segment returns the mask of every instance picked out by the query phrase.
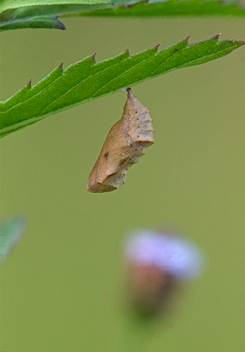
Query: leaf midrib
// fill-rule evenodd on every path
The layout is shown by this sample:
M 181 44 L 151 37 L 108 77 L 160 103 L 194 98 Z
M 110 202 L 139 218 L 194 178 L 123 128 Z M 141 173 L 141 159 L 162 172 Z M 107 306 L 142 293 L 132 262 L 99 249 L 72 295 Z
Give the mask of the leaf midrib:
M 91 78 L 91 77 L 95 77 L 103 72 L 106 72 L 106 70 L 109 70 L 117 65 L 119 65 L 126 60 L 131 58 L 138 54 L 138 53 L 131 56 L 124 58 L 119 64 L 118 62 L 105 69 L 94 74 L 91 74 L 83 80 L 78 83 L 68 90 L 58 98 L 54 100 L 48 105 L 43 109 L 39 116 L 43 116 L 50 105 L 51 105 L 62 99 L 73 90 L 79 86 L 80 84 L 85 82 Z M 167 47 L 162 50 L 157 52 L 143 60 L 135 64 L 128 69 L 121 73 L 105 84 L 100 87 L 89 99 L 83 101 L 88 101 L 93 99 L 97 93 L 108 85 L 136 67 L 144 62 L 146 62 L 152 58 L 153 55 L 158 55 L 170 47 Z M 176 55 L 185 50 L 190 48 L 194 43 L 190 45 L 187 45 L 176 52 L 172 52 L 168 58 L 163 61 L 152 71 L 151 76 L 154 76 L 154 72 L 160 68 L 161 66 L 165 64 Z M 172 71 L 189 65 L 193 62 L 197 62 L 206 58 L 217 55 L 217 51 L 216 53 L 212 53 L 201 57 L 201 58 L 189 60 L 184 64 L 178 66 L 165 71 L 164 74 Z M 17 107 L 23 105 L 21 104 L 26 103 L 30 100 L 39 96 L 47 87 L 44 87 L 43 89 L 34 95 L 16 105 L 5 110 L 6 113 Z M 53 81 L 55 82 L 50 83 L 48 87 L 52 87 L 57 81 L 60 77 Z M 210 49 L 211 51 L 213 47 L 222 42 L 214 42 Z M 141 80 L 136 82 L 137 84 L 143 81 L 150 79 L 150 75 L 149 78 L 144 78 Z M 162 75 L 162 73 L 158 73 L 160 74 L 155 76 L 156 77 Z M 223 49 L 224 51 L 227 49 Z M 154 47 L 150 48 L 153 49 Z M 99 64 L 100 62 L 96 63 Z M 37 117 L 34 116 L 33 118 Z M 77 105 L 73 104 L 71 105 Z M 119 90 L 122 88 L 118 89 Z
M 99 73 L 89 75 L 87 78 L 81 81 L 68 90 L 57 99 L 53 101 L 48 105 L 45 108 L 42 112 L 42 115 L 48 107 L 64 97 L 74 89 L 80 85 L 80 84 L 85 82 L 91 78 L 91 77 L 95 77 L 101 73 L 101 72 L 105 72 L 107 70 L 111 69 L 111 67 L 118 65 L 126 60 L 131 58 L 135 55 L 138 55 L 136 54 L 126 58 L 119 63 L 116 63 L 108 68 L 105 68 L 104 70 L 97 72 Z M 109 84 L 119 78 L 126 73 L 144 62 L 148 61 L 151 57 L 147 57 L 149 58 L 144 59 L 130 67 L 127 71 L 126 69 L 123 73 L 121 73 L 105 84 L 100 87 L 87 101 L 93 99 L 97 93 Z M 185 49 L 186 47 L 177 52 L 173 52 L 163 63 L 165 63 L 173 56 Z M 157 55 L 161 52 L 167 49 L 167 48 L 156 53 L 153 55 Z M 162 64 L 158 66 L 158 69 Z M 137 81 L 137 83 L 141 82 L 141 81 Z M 142 82 L 144 80 L 146 79 L 142 79 Z

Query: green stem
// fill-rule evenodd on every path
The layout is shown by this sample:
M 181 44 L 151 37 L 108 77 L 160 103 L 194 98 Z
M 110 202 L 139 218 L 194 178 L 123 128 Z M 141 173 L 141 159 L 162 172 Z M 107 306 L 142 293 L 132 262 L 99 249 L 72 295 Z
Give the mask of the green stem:
M 112 352 L 142 352 L 147 351 L 147 347 L 151 329 L 152 324 L 150 320 L 134 316 L 128 316 L 125 322 L 125 326 L 122 333 L 121 337 L 116 345 L 112 350 Z

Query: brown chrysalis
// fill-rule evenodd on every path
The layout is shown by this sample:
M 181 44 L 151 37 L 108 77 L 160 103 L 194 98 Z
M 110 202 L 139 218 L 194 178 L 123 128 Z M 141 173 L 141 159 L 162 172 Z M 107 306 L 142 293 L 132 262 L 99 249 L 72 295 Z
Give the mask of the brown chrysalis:
M 122 118 L 111 128 L 102 148 L 101 152 L 92 170 L 87 183 L 87 190 L 94 193 L 108 192 L 119 188 L 125 183 L 126 175 L 130 166 L 138 162 L 142 156 L 146 153 L 147 148 L 154 143 L 153 134 L 154 131 L 151 117 L 149 111 L 134 95 L 131 88 L 127 88 L 127 101 L 124 107 Z

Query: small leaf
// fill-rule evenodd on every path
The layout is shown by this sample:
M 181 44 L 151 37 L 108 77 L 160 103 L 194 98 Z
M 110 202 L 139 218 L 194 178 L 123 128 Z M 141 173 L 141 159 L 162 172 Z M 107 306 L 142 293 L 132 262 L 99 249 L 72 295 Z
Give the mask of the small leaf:
M 134 85 L 177 69 L 201 64 L 218 58 L 228 54 L 237 48 L 245 44 L 245 42 L 238 40 L 228 40 L 218 41 L 219 34 L 208 39 L 188 45 L 188 38 L 159 51 L 157 46 L 131 56 L 127 50 L 119 55 L 95 64 L 94 54 L 76 63 L 71 65 L 63 71 L 61 65 L 52 72 L 45 78 L 30 89 L 28 85 L 4 102 L 1 102 L 0 107 L 1 114 L 0 119 L 0 133 L 1 137 L 34 123 L 44 118 L 44 117 L 79 104 L 84 103 Z

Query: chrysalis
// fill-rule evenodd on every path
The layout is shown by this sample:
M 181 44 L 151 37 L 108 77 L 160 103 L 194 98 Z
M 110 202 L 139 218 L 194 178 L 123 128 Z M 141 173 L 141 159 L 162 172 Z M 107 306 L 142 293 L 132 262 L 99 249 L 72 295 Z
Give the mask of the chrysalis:
M 146 153 L 147 148 L 154 143 L 153 134 L 154 131 L 151 117 L 149 111 L 134 95 L 130 87 L 128 90 L 127 101 L 124 107 L 122 118 L 111 128 L 102 148 L 101 152 L 93 168 L 88 180 L 87 186 L 87 190 L 94 193 L 108 192 L 119 188 L 125 183 L 126 175 L 130 166 L 138 162 L 142 156 Z

